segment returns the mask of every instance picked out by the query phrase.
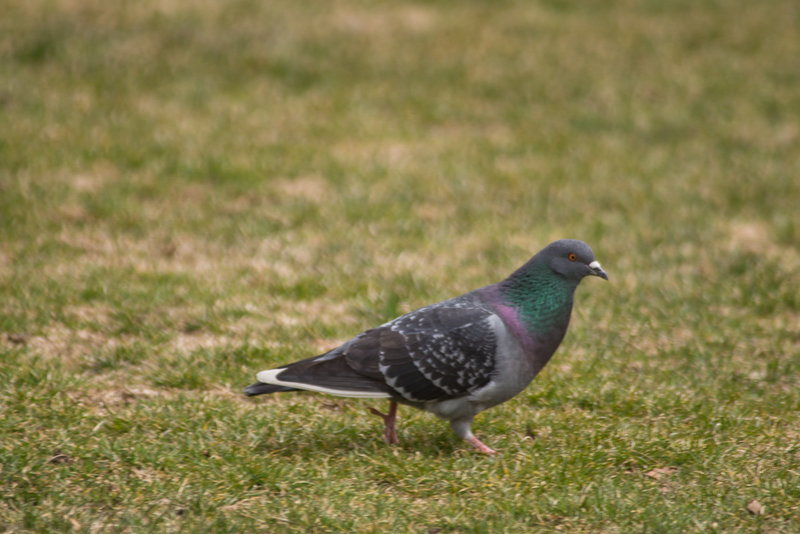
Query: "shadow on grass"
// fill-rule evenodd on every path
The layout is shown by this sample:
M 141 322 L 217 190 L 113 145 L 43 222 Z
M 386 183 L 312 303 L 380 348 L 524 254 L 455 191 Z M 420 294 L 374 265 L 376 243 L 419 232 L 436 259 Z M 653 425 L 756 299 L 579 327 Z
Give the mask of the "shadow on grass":
M 403 454 L 413 455 L 418 453 L 429 457 L 452 454 L 461 449 L 468 450 L 468 445 L 454 436 L 450 436 L 446 428 L 430 434 L 409 431 L 404 434 L 402 429 L 399 429 L 400 444 L 388 444 L 384 442 L 381 427 L 376 424 L 373 432 L 366 433 L 355 428 L 337 432 L 327 432 L 317 427 L 310 427 L 290 429 L 278 436 L 265 433 L 252 449 L 254 453 L 278 457 L 304 460 L 322 455 L 342 456 L 349 455 L 366 455 Z

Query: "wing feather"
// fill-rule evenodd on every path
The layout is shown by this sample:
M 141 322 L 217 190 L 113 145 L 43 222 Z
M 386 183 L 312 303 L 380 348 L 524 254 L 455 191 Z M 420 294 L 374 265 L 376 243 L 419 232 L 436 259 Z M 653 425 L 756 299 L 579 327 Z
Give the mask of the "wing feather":
M 493 329 L 492 312 L 484 307 L 474 306 L 469 307 L 449 306 L 445 303 L 424 308 L 410 313 L 380 327 L 369 330 L 347 343 L 341 348 L 348 365 L 362 375 L 382 379 L 403 397 L 412 402 L 442 400 L 466 395 L 488 383 L 491 379 L 494 368 L 497 337 Z

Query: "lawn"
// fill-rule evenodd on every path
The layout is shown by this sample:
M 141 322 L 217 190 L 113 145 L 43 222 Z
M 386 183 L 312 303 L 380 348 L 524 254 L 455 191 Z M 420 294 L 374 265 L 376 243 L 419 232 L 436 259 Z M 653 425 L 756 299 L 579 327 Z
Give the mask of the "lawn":
M 0 0 L 0 392 L 0 532 L 392 532 L 461 533 L 800 532 L 800 4 L 795 1 L 470 1 L 412 2 L 247 0 L 211 1 Z M 320 353 L 398 314 L 502 279 L 548 243 L 564 236 L 588 241 L 611 280 L 587 279 L 578 290 L 570 331 L 550 364 L 523 394 L 477 417 L 473 430 L 498 456 L 480 456 L 431 415 L 401 407 L 398 446 L 383 444 L 380 420 L 366 411 L 386 403 L 293 393 L 247 399 L 241 392 L 262 369 Z

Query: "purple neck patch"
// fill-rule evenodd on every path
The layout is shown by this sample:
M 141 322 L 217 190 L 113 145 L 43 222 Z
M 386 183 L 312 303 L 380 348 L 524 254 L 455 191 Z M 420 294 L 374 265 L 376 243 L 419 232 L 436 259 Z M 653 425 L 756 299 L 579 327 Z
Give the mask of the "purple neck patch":
M 487 288 L 483 296 L 486 302 L 494 308 L 497 314 L 509 328 L 516 339 L 521 342 L 526 353 L 531 354 L 534 348 L 534 340 L 530 333 L 522 323 L 518 307 L 510 306 L 504 303 L 497 285 L 494 285 Z

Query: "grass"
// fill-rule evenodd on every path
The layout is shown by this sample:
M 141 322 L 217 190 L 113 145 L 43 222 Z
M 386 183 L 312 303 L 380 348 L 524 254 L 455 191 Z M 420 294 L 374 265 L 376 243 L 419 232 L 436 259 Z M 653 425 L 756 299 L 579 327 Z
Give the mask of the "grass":
M 0 1 L 0 305 L 0 528 L 9 532 L 327 532 L 800 532 L 800 162 L 799 8 L 790 0 L 707 2 L 513 2 L 184 2 L 10 1 Z M 400 446 L 385 446 L 369 402 L 305 395 L 247 399 L 240 393 L 259 370 L 323 351 L 375 324 L 420 306 L 503 278 L 542 246 L 561 236 L 588 240 L 611 277 L 610 285 L 589 279 L 579 290 L 571 330 L 553 361 L 521 396 L 478 417 L 475 432 L 502 455 L 482 458 L 429 415 L 401 408 Z

